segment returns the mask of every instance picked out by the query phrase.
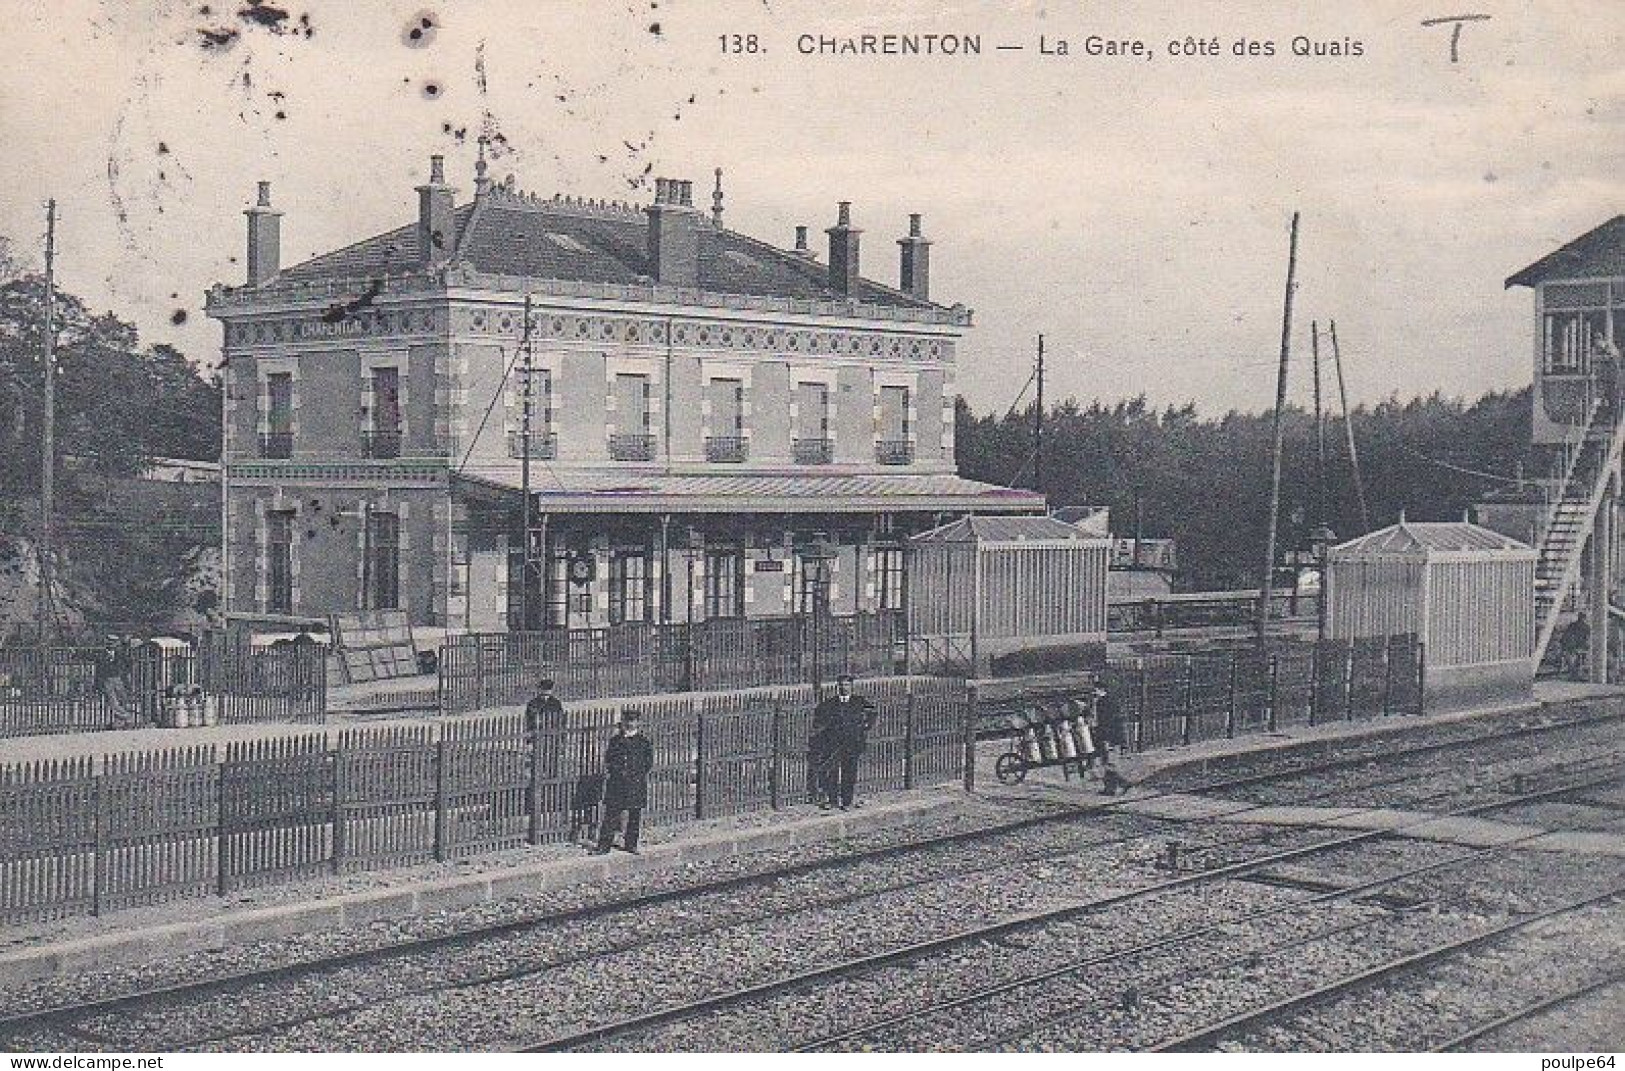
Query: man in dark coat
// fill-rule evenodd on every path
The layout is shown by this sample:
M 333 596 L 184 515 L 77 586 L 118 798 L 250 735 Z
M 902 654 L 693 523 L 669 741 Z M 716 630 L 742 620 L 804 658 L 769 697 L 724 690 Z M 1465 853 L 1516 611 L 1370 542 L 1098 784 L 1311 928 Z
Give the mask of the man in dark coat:
M 1116 700 L 1106 688 L 1097 685 L 1094 692 L 1094 709 L 1096 726 L 1094 743 L 1102 761 L 1103 794 L 1110 796 L 1129 789 L 1133 784 L 1124 777 L 1111 758 L 1111 747 L 1124 748 L 1127 743 L 1127 727 L 1123 720 Z
M 869 701 L 852 693 L 853 677 L 844 674 L 837 679 L 836 695 L 820 703 L 814 714 L 814 726 L 827 724 L 828 758 L 824 765 L 821 793 L 825 806 L 838 801 L 842 810 L 850 809 L 854 805 L 858 762 L 866 746 L 867 735 L 877 719 L 877 712 Z
M 524 726 L 525 738 L 531 749 L 532 781 L 539 786 L 555 783 L 561 779 L 563 752 L 566 746 L 567 718 L 561 701 L 553 694 L 554 680 L 544 677 L 537 681 L 538 692 L 526 705 L 524 712 Z M 562 804 L 562 800 L 546 789 L 538 787 L 533 805 L 546 810 Z M 572 805 L 572 813 L 578 823 L 580 812 Z
M 557 731 L 565 726 L 565 714 L 562 702 L 553 694 L 554 684 L 553 679 L 544 677 L 538 680 L 538 692 L 525 706 L 525 729 L 527 734 L 533 736 L 540 732 Z
M 808 742 L 808 755 L 807 780 L 809 799 L 823 809 L 828 809 L 836 804 L 835 747 L 836 723 L 840 709 L 836 697 L 832 696 L 818 703 L 813 710 Z
M 648 777 L 654 763 L 653 743 L 640 732 L 640 714 L 629 707 L 622 711 L 619 729 L 607 746 L 604 763 L 605 773 L 603 813 L 595 854 L 607 854 L 614 845 L 614 838 L 621 824 L 621 814 L 625 814 L 624 850 L 636 854 L 639 836 L 642 810 L 647 803 Z
M 135 728 L 138 720 L 129 692 L 130 681 L 133 671 L 133 658 L 131 645 L 110 634 L 94 665 L 94 683 L 98 692 L 110 709 L 112 720 L 109 727 L 113 729 Z

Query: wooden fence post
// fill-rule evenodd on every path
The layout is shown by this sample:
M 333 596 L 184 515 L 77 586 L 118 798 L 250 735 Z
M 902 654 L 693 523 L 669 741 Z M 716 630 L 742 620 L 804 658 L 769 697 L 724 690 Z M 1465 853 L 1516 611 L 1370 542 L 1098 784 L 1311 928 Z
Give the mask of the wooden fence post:
M 906 683 L 904 738 L 903 781 L 903 788 L 908 789 L 914 788 L 915 695 L 912 680 Z
M 342 865 L 347 847 L 346 840 L 346 814 L 344 806 L 345 779 L 343 775 L 343 753 L 342 746 L 343 738 L 341 734 L 340 741 L 340 750 L 329 753 L 331 765 L 333 848 L 332 871 L 336 874 L 342 873 Z
M 1229 655 L 1230 663 L 1229 688 L 1228 705 L 1226 723 L 1226 738 L 1233 738 L 1235 734 L 1237 709 L 1239 661 L 1233 652 Z
M 434 858 L 438 861 L 444 861 L 446 857 L 449 814 L 449 799 L 447 785 L 447 743 L 443 735 L 436 740 L 436 801 L 434 843 Z
M 1416 666 L 1417 687 L 1416 714 L 1421 715 L 1426 713 L 1426 651 L 1424 642 L 1419 638 L 1416 645 L 1417 668 Z
M 1276 732 L 1278 724 L 1279 687 L 1279 658 L 1277 654 L 1270 654 L 1269 659 L 1269 679 L 1270 687 L 1267 717 L 1267 731 Z
M 1311 647 L 1310 670 L 1309 678 L 1310 684 L 1310 698 L 1308 716 L 1308 724 L 1313 727 L 1317 722 L 1320 706 L 1321 644 L 1317 642 Z
M 976 705 L 971 696 L 969 683 L 959 682 L 963 699 L 964 714 L 963 733 L 963 754 L 962 758 L 964 791 L 969 793 L 975 790 L 976 739 L 975 733 L 976 721 Z
M 769 773 L 770 805 L 773 810 L 782 808 L 782 766 L 785 760 L 783 745 L 783 703 L 775 700 L 770 709 L 771 754 Z
M 695 738 L 694 817 L 701 820 L 704 816 L 704 777 L 706 766 L 706 721 L 706 714 L 703 707 L 697 713 L 696 719 Z
M 542 727 L 538 724 L 527 735 L 530 742 L 530 761 L 529 765 L 530 781 L 529 801 L 530 809 L 527 836 L 527 842 L 531 845 L 540 844 L 542 802 L 541 779 L 542 765 L 541 761 L 543 742 Z
M 1192 740 L 1192 716 L 1195 661 L 1187 656 L 1185 660 L 1186 666 L 1185 686 L 1181 697 L 1182 737 L 1183 744 L 1188 746 Z
M 1393 655 L 1394 637 L 1390 636 L 1385 643 L 1383 650 L 1384 658 L 1384 668 L 1383 691 L 1381 709 L 1384 716 L 1388 716 L 1394 713 L 1392 708 L 1393 686 Z
M 229 867 L 228 857 L 230 840 L 228 821 L 228 776 L 230 753 L 228 749 L 225 758 L 217 763 L 217 878 L 216 883 L 218 896 L 226 896 L 228 889 Z
M 103 756 L 103 770 L 92 779 L 92 786 L 94 806 L 93 827 L 92 910 L 92 914 L 97 916 L 101 914 L 107 867 L 106 851 L 104 783 L 107 757 Z
M 694 639 L 694 627 L 691 623 L 680 627 L 683 640 L 684 656 L 684 675 L 681 691 L 692 692 L 696 690 L 696 655 Z M 692 570 L 690 576 L 690 589 L 688 593 L 688 598 L 692 603 Z

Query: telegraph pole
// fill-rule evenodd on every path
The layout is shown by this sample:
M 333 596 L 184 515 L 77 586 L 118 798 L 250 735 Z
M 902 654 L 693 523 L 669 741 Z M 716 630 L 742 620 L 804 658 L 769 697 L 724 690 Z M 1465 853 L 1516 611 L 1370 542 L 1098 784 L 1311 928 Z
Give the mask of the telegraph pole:
M 521 344 L 522 363 L 521 456 L 522 524 L 523 533 L 521 582 L 519 597 L 519 630 L 527 632 L 530 628 L 530 590 L 532 575 L 532 555 L 531 538 L 532 516 L 531 489 L 531 465 L 533 358 L 531 341 L 532 327 L 532 300 L 528 292 L 525 299 L 523 330 Z
M 51 560 L 53 555 L 55 370 L 54 345 L 55 319 L 54 296 L 54 233 L 56 206 L 53 198 L 47 202 L 47 225 L 45 251 L 44 331 L 42 340 L 43 394 L 41 494 L 41 527 L 38 541 L 40 586 L 37 610 L 40 641 L 44 643 L 53 624 Z
M 1333 356 L 1352 472 L 1356 488 L 1363 533 L 1372 530 L 1365 492 L 1359 466 L 1357 450 L 1348 403 L 1335 324 L 1334 320 L 1329 322 L 1329 334 Z
M 1295 211 L 1291 220 L 1289 259 L 1284 299 L 1279 365 L 1273 427 L 1271 484 L 1262 594 L 1257 614 L 1257 633 L 1261 641 L 1266 634 L 1269 611 L 1274 589 L 1274 570 L 1279 517 L 1283 446 L 1283 413 L 1286 402 L 1293 298 L 1296 285 L 1295 279 L 1299 228 L 1299 213 Z
M 1313 377 L 1314 419 L 1317 449 L 1315 478 L 1316 482 L 1316 515 L 1315 520 L 1317 528 L 1327 523 L 1326 467 L 1327 455 L 1322 400 L 1322 388 L 1318 322 L 1311 321 L 1311 338 Z
M 1036 381 L 1036 393 L 1033 436 L 1034 466 L 1034 490 L 1042 494 L 1044 399 L 1044 336 L 1040 333 L 1037 338 Z

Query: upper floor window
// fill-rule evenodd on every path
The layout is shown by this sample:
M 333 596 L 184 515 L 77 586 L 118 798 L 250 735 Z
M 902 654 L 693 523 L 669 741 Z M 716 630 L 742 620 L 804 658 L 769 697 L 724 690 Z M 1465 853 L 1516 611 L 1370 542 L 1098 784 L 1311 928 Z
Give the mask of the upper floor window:
M 265 416 L 261 445 L 261 456 L 268 458 L 288 458 L 292 456 L 293 422 L 294 409 L 293 376 L 291 372 L 274 372 L 267 375 L 265 381 Z
M 399 369 L 393 366 L 377 366 L 372 369 L 369 378 L 368 426 L 363 433 L 364 454 L 372 458 L 394 458 L 400 456 L 402 433 L 402 407 Z
M 1580 374 L 1590 370 L 1591 357 L 1609 337 L 1607 311 L 1552 311 L 1545 315 L 1543 326 L 1542 369 L 1544 374 Z
M 613 428 L 610 440 L 610 453 L 613 460 L 646 461 L 653 458 L 653 446 L 650 378 L 642 374 L 617 374 L 614 379 L 613 394 L 615 408 Z
M 833 458 L 833 444 L 830 434 L 829 390 L 828 384 L 819 382 L 803 382 L 796 385 L 795 439 L 794 446 L 795 461 L 802 464 L 828 464 Z
M 738 462 L 746 459 L 746 445 L 744 434 L 744 384 L 742 380 L 731 378 L 713 378 L 708 382 L 709 420 L 709 432 L 706 443 L 707 459 L 714 462 Z
M 900 386 L 881 386 L 879 393 L 879 413 L 876 434 L 877 460 L 884 464 L 907 464 L 912 461 L 912 444 L 909 412 L 910 394 L 908 388 Z

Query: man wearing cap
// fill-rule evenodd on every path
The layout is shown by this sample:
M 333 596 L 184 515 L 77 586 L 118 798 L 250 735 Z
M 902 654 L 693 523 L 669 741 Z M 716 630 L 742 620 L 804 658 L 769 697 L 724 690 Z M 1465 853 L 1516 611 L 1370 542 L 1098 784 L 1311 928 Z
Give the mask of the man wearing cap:
M 858 762 L 866 746 L 867 735 L 877 719 L 877 712 L 868 700 L 853 694 L 853 677 L 844 674 L 837 678 L 836 696 L 823 701 L 815 711 L 813 720 L 815 728 L 821 724 L 827 726 L 828 756 L 823 764 L 823 776 L 820 794 L 822 807 L 838 802 L 842 810 L 850 809 L 854 805 Z
M 563 729 L 565 725 L 565 713 L 561 702 L 553 693 L 555 681 L 544 676 L 537 681 L 538 692 L 525 706 L 525 732 L 534 739 L 538 733 L 555 732 Z
M 607 854 L 614 845 L 615 835 L 621 824 L 621 814 L 625 814 L 624 850 L 636 854 L 639 836 L 642 810 L 647 803 L 648 777 L 654 763 L 653 743 L 640 732 L 640 714 L 634 709 L 625 707 L 622 711 L 618 730 L 609 741 L 604 759 L 605 777 L 602 819 L 595 854 Z

